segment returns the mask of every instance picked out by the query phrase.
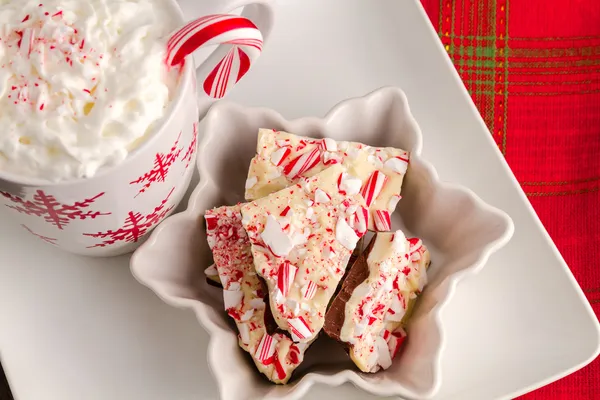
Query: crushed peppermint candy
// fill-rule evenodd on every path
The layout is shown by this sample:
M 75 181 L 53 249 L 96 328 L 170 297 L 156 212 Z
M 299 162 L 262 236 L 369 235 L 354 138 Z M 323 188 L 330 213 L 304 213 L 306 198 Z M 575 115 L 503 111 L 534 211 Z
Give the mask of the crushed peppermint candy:
M 275 353 L 277 342 L 272 336 L 265 333 L 262 338 L 256 350 L 255 357 L 261 362 L 266 365 L 273 362 L 272 358 Z
M 264 229 L 261 235 L 263 241 L 273 253 L 275 255 L 279 257 L 286 256 L 293 247 L 292 241 L 284 231 L 279 223 L 273 216 L 269 215 L 266 222 Z
M 315 203 L 325 203 L 331 200 L 331 198 L 326 192 L 322 190 L 317 188 L 315 192 L 315 200 L 314 198 Z
M 325 151 L 324 153 L 323 151 L 323 162 L 325 165 L 329 165 L 339 163 L 343 160 L 342 159 L 337 153 L 333 153 Z
M 356 194 L 360 192 L 362 185 L 362 180 L 353 177 L 347 173 L 342 174 L 338 183 L 339 190 L 350 195 Z
M 403 157 L 397 156 L 399 157 L 391 157 L 384 163 L 384 167 L 390 169 L 398 174 L 404 175 L 407 171 L 409 160 L 407 157 Z
M 287 157 L 291 152 L 291 150 L 287 147 L 283 147 L 272 153 L 270 158 L 271 162 L 276 166 L 280 166 Z
M 388 343 L 381 336 L 377 336 L 375 340 L 376 347 L 377 351 L 376 352 L 378 357 L 376 361 L 379 366 L 384 370 L 389 368 L 392 364 L 392 358 L 388 347 Z
M 298 268 L 292 265 L 289 261 L 286 261 L 280 265 L 278 275 L 277 286 L 283 297 L 287 296 L 290 288 L 294 281 Z
M 372 205 L 378 197 L 385 185 L 388 180 L 388 178 L 383 172 L 379 171 L 374 171 L 369 178 L 363 187 L 361 193 L 368 207 Z
M 257 177 L 255 176 L 251 176 L 246 180 L 245 187 L 246 190 L 250 189 L 255 186 L 258 181 Z
M 318 164 L 320 160 L 320 156 L 319 149 L 315 148 L 313 150 L 300 155 L 284 166 L 283 173 L 291 179 L 295 179 L 301 177 L 305 173 L 313 168 Z
M 212 264 L 212 265 L 205 269 L 204 271 L 205 275 L 210 277 L 213 276 L 217 276 L 218 274 L 218 272 L 214 264 Z
M 244 293 L 240 290 L 234 290 L 236 291 L 228 290 L 223 290 L 223 296 L 225 309 L 228 310 L 233 308 L 237 308 L 241 304 Z
M 291 331 L 292 336 L 295 341 L 301 341 L 305 339 L 310 338 L 314 335 L 310 328 L 309 324 L 305 321 L 303 317 L 299 317 L 297 318 L 293 318 L 288 321 Z
M 378 231 L 383 232 L 391 230 L 391 218 L 389 212 L 386 210 L 376 210 L 374 215 L 375 221 L 375 225 Z
M 311 300 L 315 295 L 316 294 L 317 286 L 313 281 L 307 281 L 309 282 L 305 284 L 302 289 L 302 294 L 305 300 Z
M 391 196 L 389 201 L 388 204 L 388 210 L 395 210 L 396 207 L 401 198 L 402 197 L 398 195 L 395 195 Z
M 336 239 L 347 249 L 352 251 L 356 246 L 360 237 L 356 233 L 350 226 L 346 221 L 344 217 L 339 217 L 336 226 L 335 231 Z
M 390 357 L 392 359 L 394 359 L 398 353 L 401 347 L 407 336 L 407 334 L 402 327 L 398 327 L 389 337 L 387 341 Z
M 244 345 L 248 345 L 250 340 L 250 328 L 248 323 L 241 323 L 236 326 L 238 326 L 239 334 L 240 339 Z
M 352 221 L 352 226 L 357 234 L 358 235 L 362 236 L 367 230 L 369 219 L 369 212 L 367 208 L 361 207 L 354 212 L 354 217 Z
M 334 140 L 330 138 L 324 138 L 322 144 L 324 150 L 330 152 L 336 152 L 337 150 L 337 142 Z

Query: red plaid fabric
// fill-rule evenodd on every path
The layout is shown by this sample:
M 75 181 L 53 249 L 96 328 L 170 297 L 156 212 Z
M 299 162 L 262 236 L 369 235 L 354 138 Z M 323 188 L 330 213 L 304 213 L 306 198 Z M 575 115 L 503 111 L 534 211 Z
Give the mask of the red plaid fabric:
M 600 0 L 422 0 L 423 5 L 495 140 L 537 212 L 586 294 L 596 313 L 600 315 L 600 187 Z M 545 399 L 600 399 L 600 358 L 583 370 L 523 397 L 528 400 Z

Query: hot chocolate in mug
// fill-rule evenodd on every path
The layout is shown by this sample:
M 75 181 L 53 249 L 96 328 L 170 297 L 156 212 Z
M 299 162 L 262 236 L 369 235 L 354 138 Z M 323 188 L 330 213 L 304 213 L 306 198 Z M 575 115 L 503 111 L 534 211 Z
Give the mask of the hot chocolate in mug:
M 173 212 L 188 188 L 195 166 L 200 120 L 212 103 L 226 95 L 248 70 L 261 51 L 273 23 L 272 1 L 268 0 L 216 0 L 182 1 L 183 5 L 194 9 L 196 19 L 187 23 L 181 8 L 175 0 L 47 0 L 14 0 L 0 6 L 0 20 L 8 33 L 0 45 L 5 46 L 0 73 L 0 172 L 0 222 L 29 233 L 32 239 L 73 253 L 90 256 L 115 256 L 133 251 L 156 225 Z M 214 52 L 196 68 L 191 54 L 197 47 L 218 46 Z M 226 14 L 243 6 L 242 15 Z

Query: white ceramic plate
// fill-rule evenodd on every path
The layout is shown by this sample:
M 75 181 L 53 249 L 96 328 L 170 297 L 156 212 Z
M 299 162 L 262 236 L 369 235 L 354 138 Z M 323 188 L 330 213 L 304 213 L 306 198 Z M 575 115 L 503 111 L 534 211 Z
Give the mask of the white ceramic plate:
M 492 256 L 480 274 L 462 282 L 440 316 L 447 327 L 441 369 L 444 379 L 436 398 L 445 400 L 496 399 L 512 397 L 548 383 L 586 365 L 598 354 L 600 343 L 599 325 L 588 303 L 497 150 L 421 7 L 416 0 L 378 0 L 376 6 L 365 0 L 281 0 L 272 39 L 248 79 L 242 81 L 229 99 L 243 104 L 275 108 L 288 118 L 323 114 L 341 99 L 359 96 L 383 85 L 401 86 L 410 99 L 412 111 L 425 136 L 423 157 L 434 164 L 442 180 L 459 183 L 473 189 L 484 201 L 508 212 L 515 223 L 515 233 L 509 244 Z M 208 336 L 193 314 L 167 306 L 148 289 L 137 283 L 129 273 L 127 256 L 109 260 L 89 260 L 61 253 L 49 246 L 40 246 L 35 238 L 4 223 L 7 214 L 0 210 L 0 357 L 18 400 L 112 400 L 217 399 L 218 391 L 206 362 Z M 315 387 L 305 396 L 309 399 L 336 397 L 352 400 L 376 399 L 348 384 L 335 388 Z M 194 0 L 185 0 L 192 18 Z
M 131 268 L 135 277 L 153 290 L 169 304 L 192 308 L 210 335 L 208 363 L 218 383 L 222 400 L 263 399 L 299 399 L 318 382 L 334 387 L 348 381 L 370 393 L 388 396 L 399 395 L 411 398 L 431 398 L 440 386 L 440 358 L 445 327 L 438 318 L 456 284 L 469 275 L 479 271 L 491 254 L 505 244 L 513 234 L 513 224 L 506 214 L 487 205 L 465 188 L 440 182 L 434 169 L 420 157 L 422 145 L 421 133 L 409 110 L 409 105 L 402 91 L 396 88 L 383 88 L 363 97 L 347 100 L 334 107 L 324 119 L 310 117 L 287 121 L 275 111 L 263 108 L 249 108 L 224 102 L 213 107 L 201 125 L 204 135 L 199 147 L 198 164 L 201 180 L 192 195 L 186 211 L 165 220 L 131 259 Z M 238 345 L 237 331 L 231 328 L 218 292 L 206 283 L 202 273 L 212 262 L 203 221 L 206 210 L 226 204 L 235 204 L 244 200 L 244 188 L 250 161 L 256 153 L 257 132 L 261 126 L 316 138 L 328 137 L 340 141 L 355 141 L 378 147 L 402 148 L 412 154 L 403 185 L 403 197 L 392 217 L 392 227 L 423 239 L 431 252 L 432 265 L 427 272 L 429 282 L 418 302 L 408 330 L 409 339 L 401 354 L 389 370 L 373 374 L 358 374 L 347 356 L 336 343 L 321 339 L 307 351 L 305 361 L 287 386 L 270 385 L 261 379 Z

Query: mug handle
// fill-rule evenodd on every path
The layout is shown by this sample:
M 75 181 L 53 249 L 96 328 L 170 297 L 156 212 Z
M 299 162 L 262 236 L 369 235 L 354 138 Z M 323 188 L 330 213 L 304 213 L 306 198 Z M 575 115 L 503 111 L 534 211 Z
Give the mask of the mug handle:
M 216 50 L 203 62 L 197 68 L 197 78 L 202 88 L 198 91 L 201 104 L 210 103 L 225 96 L 249 70 L 251 66 L 261 54 L 264 43 L 272 30 L 274 12 L 271 0 L 248 0 L 235 2 L 229 6 L 233 9 L 244 6 L 243 12 L 241 16 L 233 14 L 212 14 L 193 20 L 170 35 L 167 44 L 167 65 L 172 66 L 178 65 L 196 50 L 202 47 L 218 45 Z

